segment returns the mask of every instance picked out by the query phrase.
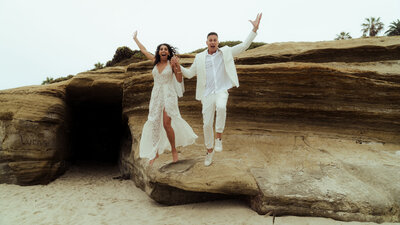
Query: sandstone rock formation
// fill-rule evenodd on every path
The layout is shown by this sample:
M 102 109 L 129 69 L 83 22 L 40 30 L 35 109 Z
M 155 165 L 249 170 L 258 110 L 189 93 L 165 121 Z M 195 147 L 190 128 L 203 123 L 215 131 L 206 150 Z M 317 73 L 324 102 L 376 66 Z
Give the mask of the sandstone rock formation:
M 25 185 L 49 182 L 67 169 L 69 164 L 75 160 L 94 158 L 98 160 L 114 159 L 118 161 L 122 176 L 129 177 L 152 198 L 164 204 L 179 204 L 228 197 L 238 197 L 248 199 L 250 206 L 260 214 L 320 216 L 349 221 L 400 222 L 400 156 L 394 153 L 400 150 L 400 37 L 379 37 L 349 40 L 307 43 L 273 43 L 243 53 L 236 60 L 240 83 L 240 87 L 231 89 L 228 105 L 228 117 L 223 139 L 224 151 L 216 154 L 212 166 L 204 167 L 203 162 L 205 151 L 203 145 L 201 103 L 194 100 L 195 79 L 185 79 L 186 92 L 179 102 L 181 113 L 200 137 L 193 146 L 178 149 L 181 162 L 171 164 L 171 154 L 165 153 L 150 167 L 147 160 L 138 158 L 138 145 L 142 127 L 147 117 L 150 94 L 152 87 L 151 62 L 142 62 L 78 74 L 72 79 L 61 83 L 43 86 L 34 86 L 0 91 L 0 182 L 13 183 Z M 190 66 L 194 55 L 183 55 L 181 61 L 184 66 Z

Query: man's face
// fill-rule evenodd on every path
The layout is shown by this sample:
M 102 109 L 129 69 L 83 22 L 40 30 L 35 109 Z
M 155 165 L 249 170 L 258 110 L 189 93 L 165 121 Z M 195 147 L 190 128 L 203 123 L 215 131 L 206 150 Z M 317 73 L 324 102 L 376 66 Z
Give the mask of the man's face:
M 209 35 L 207 39 L 206 44 L 207 44 L 209 53 L 215 53 L 217 51 L 219 43 L 218 38 L 218 36 L 216 35 Z

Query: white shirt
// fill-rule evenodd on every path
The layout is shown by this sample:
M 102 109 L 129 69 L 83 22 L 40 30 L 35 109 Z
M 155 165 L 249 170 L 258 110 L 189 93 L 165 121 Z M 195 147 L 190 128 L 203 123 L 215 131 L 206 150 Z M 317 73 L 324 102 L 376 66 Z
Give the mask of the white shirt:
M 211 55 L 207 52 L 205 64 L 206 68 L 206 86 L 204 94 L 204 98 L 205 97 L 211 94 L 216 93 L 227 90 L 231 88 L 232 88 L 232 83 L 227 74 L 226 74 L 224 62 L 222 52 L 218 49 L 216 52 Z

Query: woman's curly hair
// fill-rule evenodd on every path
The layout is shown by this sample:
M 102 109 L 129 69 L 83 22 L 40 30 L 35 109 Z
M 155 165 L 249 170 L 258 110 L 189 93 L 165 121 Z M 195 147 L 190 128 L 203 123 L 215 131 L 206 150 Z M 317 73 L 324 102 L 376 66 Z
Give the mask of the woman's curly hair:
M 168 59 L 169 60 L 176 54 L 177 54 L 176 48 L 166 43 L 161 43 L 163 44 L 158 45 L 155 53 L 155 58 L 154 65 L 158 64 L 161 61 L 159 52 L 161 47 L 162 45 L 163 47 L 163 45 L 167 47 L 169 52 Z

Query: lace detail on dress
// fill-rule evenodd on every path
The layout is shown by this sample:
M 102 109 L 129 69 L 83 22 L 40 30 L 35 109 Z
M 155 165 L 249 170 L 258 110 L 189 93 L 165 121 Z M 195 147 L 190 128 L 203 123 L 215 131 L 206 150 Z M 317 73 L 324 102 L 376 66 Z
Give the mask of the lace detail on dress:
M 163 126 L 163 110 L 165 109 L 166 113 L 172 118 L 172 125 L 175 133 L 178 132 L 182 132 L 179 130 L 184 130 L 187 134 L 180 135 L 183 137 L 178 137 L 175 134 L 176 140 L 176 147 L 184 144 L 187 145 L 188 140 L 193 141 L 197 137 L 189 125 L 181 117 L 178 106 L 177 94 L 174 87 L 173 73 L 169 61 L 167 65 L 160 74 L 156 66 L 155 65 L 152 71 L 154 81 L 154 85 L 151 93 L 151 97 L 149 105 L 149 110 L 148 119 L 143 128 L 140 146 L 140 157 L 154 158 L 157 152 L 160 154 L 166 149 L 170 149 L 169 141 L 167 140 L 166 133 Z

